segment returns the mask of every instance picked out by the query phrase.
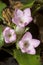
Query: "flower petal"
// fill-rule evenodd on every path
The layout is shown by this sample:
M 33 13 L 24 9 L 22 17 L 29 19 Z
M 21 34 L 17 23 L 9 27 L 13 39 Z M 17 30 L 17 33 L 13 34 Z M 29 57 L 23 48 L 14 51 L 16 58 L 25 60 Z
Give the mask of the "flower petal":
M 32 17 L 26 16 L 26 15 L 22 17 L 21 20 L 25 26 L 27 25 L 33 20 Z
M 12 29 L 9 30 L 9 31 L 11 35 L 14 35 L 15 33 L 16 32 Z
M 27 48 L 27 53 L 30 54 L 35 55 L 33 54 L 37 54 L 36 53 L 35 49 L 31 46 L 29 46 L 28 50 Z
M 19 41 L 18 45 L 21 50 L 23 47 L 23 41 L 21 41 L 23 40 Z
M 26 32 L 23 37 L 22 40 L 28 39 L 28 40 L 32 39 L 32 36 L 30 32 Z
M 34 47 L 38 47 L 40 43 L 40 41 L 36 39 L 32 39 L 31 43 L 33 46 Z
M 22 18 L 23 14 L 22 10 L 18 9 L 16 11 L 15 9 L 15 14 L 13 19 L 12 17 L 12 22 L 18 26 L 22 26 L 23 25 L 19 22 L 22 21 L 20 19 Z
M 16 13 L 18 17 L 22 17 L 23 15 L 23 11 L 19 9 L 18 8 Z
M 15 10 L 15 15 L 13 19 L 12 17 L 12 22 L 18 26 L 23 27 L 27 26 L 33 19 L 32 20 L 30 8 L 28 8 L 23 11 L 19 9 Z
M 16 15 L 13 19 L 12 17 L 12 22 L 17 25 L 18 25 L 19 21 L 20 21 L 18 17 Z
M 19 27 L 25 27 L 25 24 L 20 22 L 19 21 L 19 25 L 18 23 Z
M 5 34 L 6 30 L 10 29 L 8 28 L 10 27 L 6 27 L 3 32 L 3 36 L 5 36 Z
M 29 16 L 31 16 L 31 12 L 30 8 L 26 8 L 24 11 L 24 15 Z
M 6 43 L 10 43 L 10 41 L 8 37 L 5 37 L 5 41 Z
M 21 49 L 22 53 L 23 53 L 27 52 L 23 49 Z
M 14 30 L 9 27 L 6 27 L 4 31 L 3 32 L 3 36 L 6 43 L 10 43 L 16 40 L 16 35 Z

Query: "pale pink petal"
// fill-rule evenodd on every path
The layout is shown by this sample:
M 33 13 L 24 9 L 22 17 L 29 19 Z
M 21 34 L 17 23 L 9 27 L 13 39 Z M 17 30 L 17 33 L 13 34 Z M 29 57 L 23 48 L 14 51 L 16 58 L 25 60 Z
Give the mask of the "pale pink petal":
M 23 46 L 23 41 L 21 41 L 23 40 L 19 41 L 18 45 L 20 49 L 21 48 L 22 50 Z
M 31 12 L 30 8 L 26 8 L 24 11 L 24 15 L 29 16 L 31 16 Z
M 20 27 L 24 27 L 24 25 L 25 24 L 21 23 L 21 18 L 18 17 L 18 16 L 14 16 L 16 17 L 12 18 L 12 22 L 18 26 Z
M 32 36 L 30 32 L 26 32 L 23 37 L 22 40 L 28 39 L 31 40 L 32 38 Z
M 38 47 L 40 43 L 40 41 L 36 39 L 32 39 L 31 42 L 31 43 L 33 46 L 34 47 Z
M 16 13 L 18 17 L 22 17 L 23 15 L 23 11 L 19 9 L 18 9 Z
M 21 23 L 21 22 L 17 25 L 20 27 L 25 27 L 24 23 Z
M 21 52 L 23 53 L 27 52 L 23 49 L 21 49 Z
M 12 29 L 9 30 L 11 35 L 15 34 L 15 31 Z
M 20 21 L 18 17 L 16 15 L 13 19 L 12 17 L 12 22 L 17 25 L 18 25 Z
M 36 55 L 36 50 L 31 46 L 29 46 L 28 50 L 27 48 L 27 53 L 30 54 L 34 55 L 35 53 Z
M 22 20 L 25 27 L 27 25 L 33 20 L 32 17 L 29 17 L 25 15 L 26 16 L 21 17 L 21 22 Z
M 10 43 L 16 40 L 16 35 L 14 30 L 9 27 L 8 28 L 7 26 L 3 32 L 3 36 L 6 43 Z M 11 35 L 11 37 L 8 36 Z
M 6 43 L 10 43 L 10 41 L 8 37 L 5 37 L 5 41 Z
M 17 18 L 13 18 L 12 21 L 14 24 L 16 24 L 17 26 L 19 26 L 19 27 L 25 27 L 25 24 L 24 23 L 21 23 L 21 20 L 18 17 Z M 18 19 L 17 19 L 18 18 Z
M 3 36 L 5 36 L 5 34 L 6 30 L 10 29 L 8 28 L 10 27 L 6 27 L 3 32 Z
M 20 19 L 23 15 L 23 11 L 19 9 L 15 10 L 14 14 L 15 12 L 14 18 L 12 18 L 12 22 L 18 26 L 19 26 L 20 20 Z
M 10 43 L 8 35 L 9 33 L 10 28 L 8 27 L 6 27 L 3 32 L 3 36 L 4 38 L 6 43 Z

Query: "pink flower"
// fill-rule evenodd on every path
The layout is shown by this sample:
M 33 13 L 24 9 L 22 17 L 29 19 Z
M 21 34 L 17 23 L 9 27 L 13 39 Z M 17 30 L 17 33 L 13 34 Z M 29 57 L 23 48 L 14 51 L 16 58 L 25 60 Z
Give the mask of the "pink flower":
M 3 32 L 3 36 L 6 43 L 11 43 L 16 41 L 16 35 L 14 30 L 8 27 L 7 26 Z
M 14 17 L 13 19 L 12 17 L 12 22 L 18 26 L 23 27 L 27 26 L 32 20 L 31 13 L 31 12 L 30 8 L 27 8 L 23 11 L 19 9 L 15 10 Z
M 26 32 L 23 37 L 22 40 L 19 41 L 18 45 L 21 50 L 23 53 L 32 54 L 36 54 L 36 52 L 35 48 L 39 46 L 40 42 L 40 41 L 36 39 L 32 39 L 32 36 L 30 32 Z

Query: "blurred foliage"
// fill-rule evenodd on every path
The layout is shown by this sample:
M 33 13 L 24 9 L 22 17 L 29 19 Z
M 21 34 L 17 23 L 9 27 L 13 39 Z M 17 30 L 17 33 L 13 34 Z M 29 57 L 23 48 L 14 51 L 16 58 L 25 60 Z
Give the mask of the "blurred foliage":
M 32 6 L 35 1 L 36 0 L 19 0 L 21 1 L 17 0 L 16 1 L 14 0 L 9 0 L 10 5 L 12 6 L 16 5 L 16 7 L 18 3 L 18 6 L 21 5 L 22 2 L 23 5 L 22 8 L 23 9 L 27 7 L 32 7 Z M 20 3 L 20 2 L 21 2 L 21 3 Z
M 2 17 L 2 11 L 6 6 L 6 4 L 0 1 L 0 19 L 4 19 Z
M 43 0 L 35 0 L 41 3 L 43 3 Z
M 0 48 L 4 45 L 4 41 L 2 32 L 3 30 L 2 26 L 0 24 Z

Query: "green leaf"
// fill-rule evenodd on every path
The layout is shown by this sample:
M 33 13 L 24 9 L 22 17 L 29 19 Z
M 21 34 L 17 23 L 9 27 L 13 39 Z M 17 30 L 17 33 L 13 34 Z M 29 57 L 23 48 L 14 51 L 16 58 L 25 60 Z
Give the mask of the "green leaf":
M 2 20 L 2 11 L 6 6 L 6 4 L 0 1 L 0 17 Z
M 0 24 L 0 49 L 4 44 L 4 43 L 2 31 L 2 26 Z
M 14 50 L 14 58 L 18 61 L 19 65 L 28 65 L 26 64 L 31 65 L 41 65 L 40 60 L 40 56 L 38 55 L 32 55 L 21 53 L 21 51 L 19 50 Z

